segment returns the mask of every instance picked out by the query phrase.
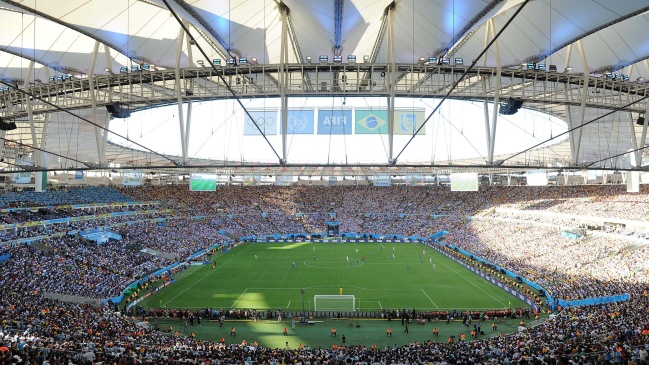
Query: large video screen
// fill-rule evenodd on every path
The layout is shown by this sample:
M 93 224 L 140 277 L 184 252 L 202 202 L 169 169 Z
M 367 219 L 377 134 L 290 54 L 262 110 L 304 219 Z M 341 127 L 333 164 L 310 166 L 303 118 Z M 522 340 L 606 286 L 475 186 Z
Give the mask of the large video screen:
M 217 182 L 217 174 L 193 173 L 190 176 L 190 191 L 215 191 Z
M 478 191 L 478 173 L 450 173 L 451 187 L 451 191 Z

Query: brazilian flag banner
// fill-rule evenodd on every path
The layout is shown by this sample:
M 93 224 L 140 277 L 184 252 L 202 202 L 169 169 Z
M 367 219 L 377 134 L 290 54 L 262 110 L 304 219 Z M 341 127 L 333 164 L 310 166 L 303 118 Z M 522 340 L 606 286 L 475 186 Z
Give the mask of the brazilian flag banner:
M 355 134 L 388 134 L 388 114 L 387 110 L 355 109 Z

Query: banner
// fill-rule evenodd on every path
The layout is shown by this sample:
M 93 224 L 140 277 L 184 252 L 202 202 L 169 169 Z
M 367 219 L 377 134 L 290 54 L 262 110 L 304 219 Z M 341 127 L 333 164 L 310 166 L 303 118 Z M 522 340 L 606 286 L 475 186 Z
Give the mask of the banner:
M 293 176 L 287 175 L 277 175 L 275 178 L 275 185 L 280 186 L 288 186 L 292 185 L 293 181 Z
M 143 175 L 143 171 L 141 170 L 132 170 L 128 171 L 124 171 L 122 174 L 122 185 L 125 186 L 140 186 L 142 185 Z
M 337 183 L 337 177 L 335 176 L 330 176 L 329 179 L 329 183 L 331 186 L 335 186 Z
M 258 126 L 265 135 L 277 135 L 278 127 L 277 109 L 269 109 L 267 110 L 254 110 L 248 111 L 253 118 L 252 120 L 246 115 L 244 113 L 244 135 L 261 135 L 255 124 Z
M 254 186 L 258 185 L 261 181 L 261 176 L 257 175 L 253 176 L 245 176 L 243 180 L 245 185 Z
M 417 130 L 423 123 L 425 118 L 424 110 L 394 110 L 394 135 L 413 135 Z M 425 135 L 425 128 L 422 128 L 418 135 Z
M 12 174 L 12 182 L 19 184 L 27 184 L 31 183 L 31 173 L 27 171 L 23 171 L 21 172 L 17 172 Z M 29 159 L 25 158 L 17 158 L 16 161 L 16 165 L 21 166 L 21 165 L 26 166 L 33 166 L 33 161 Z
M 388 114 L 387 110 L 375 110 L 355 109 L 355 134 L 388 134 Z
M 424 181 L 424 180 L 423 176 L 406 176 L 405 178 L 406 186 L 413 186 L 422 185 Z
M 373 186 L 390 186 L 391 184 L 390 176 L 374 176 L 373 181 Z
M 287 130 L 287 134 L 314 134 L 314 109 L 303 109 L 301 110 L 287 110 L 288 115 Z
M 351 135 L 352 133 L 352 110 L 332 109 L 318 109 L 318 127 L 317 134 L 322 135 L 344 135 L 342 134 Z
M 74 179 L 77 180 L 83 180 L 84 178 L 84 171 L 75 171 Z

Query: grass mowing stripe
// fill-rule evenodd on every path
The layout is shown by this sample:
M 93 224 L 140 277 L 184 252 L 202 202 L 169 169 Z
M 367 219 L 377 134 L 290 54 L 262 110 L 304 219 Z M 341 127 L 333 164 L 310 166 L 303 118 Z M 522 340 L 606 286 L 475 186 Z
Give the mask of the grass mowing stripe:
M 480 287 L 472 281 L 467 278 L 459 273 L 455 270 L 449 267 L 449 266 L 442 262 L 439 262 L 460 277 L 476 287 L 500 303 L 504 306 L 507 307 L 506 303 L 502 302 L 502 301 L 486 291 L 482 288 Z
M 171 302 L 200 282 L 208 276 L 215 272 L 224 265 L 228 262 L 235 258 L 251 247 L 253 247 L 254 243 L 251 244 L 251 245 L 243 249 L 242 251 L 231 257 L 213 270 L 210 271 L 201 278 L 196 281 L 189 286 L 184 290 L 162 305 L 164 306 L 164 307 Z

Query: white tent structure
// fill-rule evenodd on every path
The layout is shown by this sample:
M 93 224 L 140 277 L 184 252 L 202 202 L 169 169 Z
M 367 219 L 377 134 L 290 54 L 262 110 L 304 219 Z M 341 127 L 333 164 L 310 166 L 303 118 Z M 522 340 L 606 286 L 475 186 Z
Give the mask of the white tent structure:
M 312 168 L 350 169 L 348 175 L 361 168 L 365 174 L 400 174 L 409 169 L 438 171 L 455 167 L 498 170 L 515 168 L 639 169 L 646 141 L 649 89 L 644 77 L 649 77 L 649 0 L 222 0 L 0 0 L 0 113 L 3 123 L 0 167 L 6 172 L 25 170 L 98 170 L 115 168 L 254 171 L 263 163 L 264 174 L 301 174 Z M 289 125 L 290 111 L 298 109 L 386 110 L 388 131 L 372 140 L 354 133 L 332 136 L 292 136 Z M 498 108 L 516 101 L 523 109 L 542 113 L 549 123 L 523 121 L 517 128 L 535 137 L 525 145 L 514 148 L 502 135 L 506 118 Z M 376 142 L 379 160 L 316 157 L 304 160 L 302 152 L 290 152 L 293 139 L 308 145 L 342 148 Z M 427 135 L 396 135 L 393 109 L 404 107 L 424 111 Z M 275 110 L 280 129 L 267 136 L 246 136 L 242 129 L 250 111 Z M 439 144 L 459 145 L 450 137 L 438 142 L 443 133 L 465 139 L 468 146 L 479 140 L 475 153 L 439 154 Z M 197 127 L 208 119 L 215 139 L 204 138 L 210 129 Z M 555 118 L 565 123 L 553 131 L 546 130 Z M 195 144 L 220 146 L 208 154 Z M 168 137 L 144 138 L 144 134 L 154 130 Z M 480 130 L 479 136 L 464 137 L 464 129 Z M 478 108 L 469 121 L 461 111 Z M 153 113 L 168 107 L 169 118 Z M 260 158 L 252 149 L 262 149 L 269 158 Z M 199 112 L 206 103 L 214 103 L 212 108 Z M 407 155 L 414 149 L 422 159 Z M 453 132 L 439 129 L 444 123 Z M 128 121 L 142 114 L 139 122 Z

